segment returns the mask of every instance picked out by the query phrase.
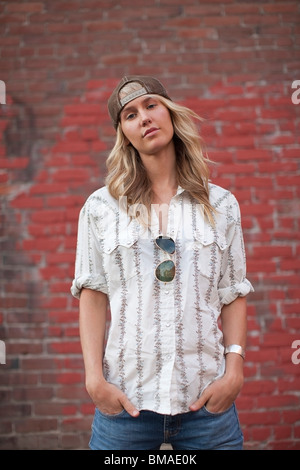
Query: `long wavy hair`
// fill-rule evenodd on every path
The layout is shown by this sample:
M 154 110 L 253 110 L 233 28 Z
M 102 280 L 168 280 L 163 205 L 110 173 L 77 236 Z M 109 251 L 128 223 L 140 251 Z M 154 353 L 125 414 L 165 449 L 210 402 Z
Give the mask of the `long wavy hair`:
M 190 109 L 158 95 L 153 95 L 169 110 L 174 129 L 174 145 L 176 153 L 177 169 L 177 183 L 202 205 L 205 216 L 211 224 L 215 224 L 213 215 L 216 211 L 209 202 L 209 169 L 208 164 L 209 160 L 204 151 L 204 146 L 195 121 L 202 121 L 201 117 Z M 117 199 L 126 196 L 127 209 L 132 205 L 146 207 L 149 215 L 151 210 L 152 194 L 151 183 L 138 152 L 132 145 L 128 145 L 119 122 L 117 129 L 117 135 L 115 144 L 106 161 L 107 171 L 106 184 L 111 195 Z

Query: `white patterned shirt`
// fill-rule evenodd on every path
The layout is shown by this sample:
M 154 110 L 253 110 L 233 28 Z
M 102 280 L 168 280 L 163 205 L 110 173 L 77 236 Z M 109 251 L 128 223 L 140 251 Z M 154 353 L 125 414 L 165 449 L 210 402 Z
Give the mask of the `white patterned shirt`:
M 80 213 L 79 222 L 75 274 L 71 289 L 73 296 L 79 298 L 81 289 L 86 288 L 103 292 L 108 295 L 111 319 L 103 360 L 105 379 L 120 388 L 138 409 L 173 415 L 190 411 L 189 407 L 209 384 L 224 374 L 225 364 L 223 338 L 218 322 L 222 306 L 230 303 L 240 296 L 245 296 L 254 289 L 246 277 L 246 263 L 239 204 L 231 192 L 209 183 L 211 204 L 216 208 L 215 225 L 211 225 L 203 216 L 202 207 L 186 191 L 179 187 L 169 206 L 167 235 L 175 239 L 176 251 L 174 255 L 166 255 L 154 242 L 159 233 L 159 223 L 156 213 L 152 208 L 151 227 L 147 230 L 133 217 L 120 207 L 119 202 L 110 195 L 106 187 L 100 188 L 88 198 Z M 160 262 L 171 257 L 175 261 L 176 273 L 173 281 L 165 284 L 155 278 L 155 269 Z

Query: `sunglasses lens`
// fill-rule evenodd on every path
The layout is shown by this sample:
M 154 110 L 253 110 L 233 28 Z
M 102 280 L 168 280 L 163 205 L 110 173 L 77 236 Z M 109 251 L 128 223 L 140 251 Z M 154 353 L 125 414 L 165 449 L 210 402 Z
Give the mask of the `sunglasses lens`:
M 174 279 L 175 275 L 175 265 L 173 261 L 171 260 L 166 260 L 159 264 L 156 269 L 155 273 L 158 280 L 164 282 L 170 282 Z
M 170 254 L 173 254 L 175 251 L 175 243 L 173 239 L 168 237 L 160 236 L 155 239 L 156 243 L 161 249 Z

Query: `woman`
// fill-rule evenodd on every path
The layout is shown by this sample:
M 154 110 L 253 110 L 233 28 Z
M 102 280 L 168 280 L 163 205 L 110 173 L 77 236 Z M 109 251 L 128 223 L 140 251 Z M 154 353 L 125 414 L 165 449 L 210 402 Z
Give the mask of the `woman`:
M 122 79 L 108 100 L 108 110 L 117 133 L 116 142 L 107 160 L 108 173 L 105 187 L 95 191 L 89 198 L 80 212 L 75 276 L 72 286 L 72 294 L 80 299 L 80 334 L 86 374 L 86 387 L 96 407 L 90 444 L 91 449 L 137 450 L 158 449 L 163 442 L 170 442 L 175 449 L 242 449 L 243 439 L 234 403 L 243 385 L 243 362 L 246 343 L 246 295 L 254 289 L 246 278 L 245 255 L 239 207 L 235 197 L 228 191 L 208 182 L 209 173 L 195 121 L 198 116 L 190 110 L 173 102 L 160 82 L 154 77 L 129 76 Z M 109 331 L 106 339 L 106 312 L 109 307 L 111 318 Z

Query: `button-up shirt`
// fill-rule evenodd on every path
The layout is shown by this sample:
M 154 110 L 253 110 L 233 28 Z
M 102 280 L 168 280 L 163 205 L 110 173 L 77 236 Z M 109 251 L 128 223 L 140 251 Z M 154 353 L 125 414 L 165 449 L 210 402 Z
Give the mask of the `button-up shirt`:
M 151 222 L 148 229 L 133 215 L 134 211 L 127 212 L 119 201 L 113 198 L 106 187 L 100 188 L 88 198 L 80 213 L 79 220 L 75 275 L 71 289 L 72 294 L 79 299 L 81 288 L 87 288 L 107 293 L 111 317 L 103 361 L 105 378 L 124 392 L 137 408 L 172 415 L 189 411 L 189 407 L 209 384 L 224 374 L 225 366 L 223 338 L 218 320 L 223 306 L 252 291 L 253 287 L 246 277 L 245 253 L 239 205 L 232 193 L 216 185 L 209 184 L 210 203 L 216 208 L 215 224 L 211 224 L 204 216 L 201 205 L 180 187 L 169 204 L 167 233 L 175 242 L 176 249 L 174 255 L 168 255 L 156 245 L 155 239 L 159 234 L 159 221 L 155 210 L 151 210 Z M 175 279 L 165 284 L 155 277 L 156 265 L 167 259 L 172 259 L 176 267 Z

